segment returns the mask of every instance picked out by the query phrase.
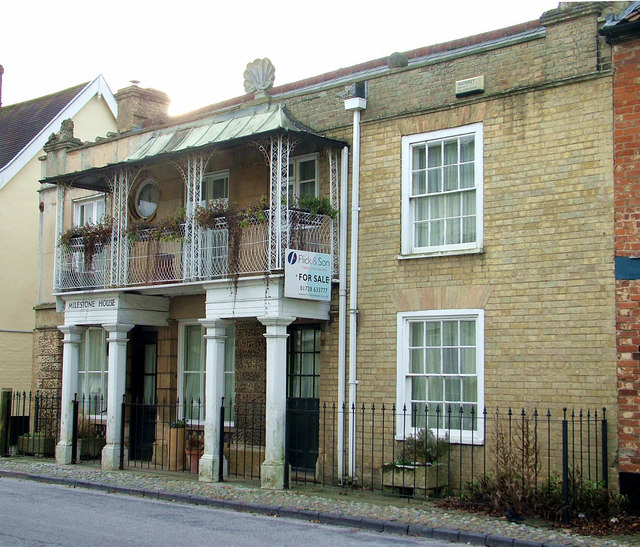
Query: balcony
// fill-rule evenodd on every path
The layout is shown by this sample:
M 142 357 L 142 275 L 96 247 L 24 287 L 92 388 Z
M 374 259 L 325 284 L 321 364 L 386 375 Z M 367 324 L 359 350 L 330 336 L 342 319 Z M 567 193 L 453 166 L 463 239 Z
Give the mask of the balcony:
M 188 283 L 271 273 L 282 270 L 282 257 L 286 248 L 330 254 L 334 253 L 334 220 L 328 216 L 290 209 L 285 211 L 280 238 L 274 238 L 270 210 L 246 217 L 240 225 L 230 230 L 225 217 L 217 218 L 211 227 L 203 228 L 192 222 L 187 221 L 171 234 L 162 234 L 149 228 L 136 231 L 134 236 L 113 233 L 109 242 L 93 243 L 90 249 L 85 248 L 85 240 L 81 237 L 71 238 L 67 244 L 58 246 L 56 264 L 55 291 L 89 290 Z M 334 259 L 334 272 L 338 270 Z

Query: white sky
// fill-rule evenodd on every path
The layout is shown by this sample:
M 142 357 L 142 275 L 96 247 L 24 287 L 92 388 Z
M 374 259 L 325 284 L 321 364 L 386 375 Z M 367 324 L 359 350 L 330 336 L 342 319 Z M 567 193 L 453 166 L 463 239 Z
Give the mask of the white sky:
M 116 0 L 98 2 L 71 0 L 7 0 L 2 9 L 2 30 L 0 34 L 0 62 L 5 68 L 2 89 L 2 105 L 8 105 L 38 97 L 88 81 L 102 73 L 113 92 L 129 85 L 130 80 L 140 80 L 140 87 L 152 87 L 166 92 L 172 100 L 170 114 L 176 114 L 244 94 L 243 75 L 247 63 L 257 58 L 269 57 L 276 69 L 275 85 L 280 85 L 389 55 L 396 51 L 406 51 L 536 19 L 544 12 L 558 6 L 557 0 L 405 0 L 375 3 L 362 0 L 317 0 L 313 2 L 238 0 L 188 0 L 176 1 Z

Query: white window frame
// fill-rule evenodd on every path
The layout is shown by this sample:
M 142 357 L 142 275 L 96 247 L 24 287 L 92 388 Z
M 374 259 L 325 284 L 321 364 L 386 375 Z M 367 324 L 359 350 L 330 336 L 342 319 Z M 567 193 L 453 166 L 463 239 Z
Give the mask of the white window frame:
M 104 218 L 106 214 L 106 198 L 105 194 L 99 194 L 79 199 L 73 200 L 73 225 L 75 227 L 88 224 L 87 221 L 80 222 L 81 211 L 85 207 L 92 206 L 93 212 L 93 219 L 91 222 L 94 224 L 98 222 Z M 100 207 L 101 204 L 103 211 L 102 215 L 98 215 Z
M 318 197 L 319 189 L 319 175 L 318 154 L 314 153 L 290 158 L 289 166 L 293 171 L 293 176 L 290 175 L 288 180 L 290 197 L 294 196 L 296 198 L 300 198 L 300 183 L 310 182 L 310 179 L 300 180 L 299 173 L 299 165 L 302 163 L 313 159 L 315 168 L 314 189 L 314 197 Z
M 82 398 L 90 397 L 87 393 L 87 379 L 89 374 L 95 375 L 99 375 L 101 384 L 104 388 L 101 402 L 105 410 L 107 405 L 108 375 L 108 344 L 106 332 L 102 327 L 89 327 L 83 333 L 79 350 L 80 354 L 80 361 L 78 365 L 77 382 L 78 399 L 82 404 Z M 103 370 L 87 372 L 87 366 L 89 354 L 89 337 L 91 332 L 101 331 L 103 339 L 104 357 Z M 103 409 L 100 409 L 100 413 L 96 414 L 89 415 L 98 419 L 104 418 Z
M 403 433 L 416 435 L 419 429 L 411 427 L 411 423 L 403 420 L 411 420 L 411 385 L 409 349 L 410 323 L 417 321 L 426 321 L 457 320 L 472 319 L 476 321 L 476 361 L 477 397 L 476 429 L 470 430 L 449 429 L 445 422 L 441 428 L 430 428 L 439 439 L 450 434 L 449 441 L 453 443 L 472 444 L 476 445 L 484 442 L 483 414 L 484 408 L 484 309 L 455 309 L 453 310 L 432 310 L 401 312 L 397 313 L 397 391 L 396 408 L 397 440 L 403 440 Z M 406 404 L 406 417 L 402 415 L 404 409 Z M 454 413 L 451 418 L 456 418 Z
M 196 320 L 187 320 L 189 321 L 179 322 L 178 351 L 178 368 L 177 395 L 179 402 L 179 407 L 180 419 L 185 419 L 184 411 L 185 407 L 184 392 L 185 356 L 186 344 L 186 331 L 188 327 L 196 326 L 201 327 L 200 323 Z M 201 336 L 200 341 L 201 347 L 200 351 L 201 359 L 201 367 L 199 371 L 200 379 L 200 392 L 202 415 L 199 420 L 204 424 L 205 417 L 206 387 L 206 350 L 204 338 Z
M 406 136 L 402 137 L 402 184 L 401 207 L 402 211 L 401 238 L 401 249 L 402 253 L 399 258 L 412 258 L 456 254 L 477 253 L 483 251 L 483 123 L 476 123 L 460 127 Z M 436 141 L 441 141 L 455 137 L 461 137 L 466 135 L 474 135 L 474 176 L 476 196 L 476 240 L 472 242 L 419 247 L 414 246 L 414 208 L 412 204 L 412 150 L 414 146 Z
M 204 423 L 205 413 L 206 389 L 206 339 L 204 338 L 205 330 L 201 325 L 197 319 L 179 321 L 178 352 L 178 368 L 177 391 L 180 402 L 180 411 L 182 414 L 184 407 L 183 395 L 184 389 L 185 347 L 186 335 L 186 328 L 190 326 L 200 326 L 201 330 L 201 389 L 202 411 L 202 423 Z M 233 352 L 233 370 L 227 370 L 227 353 L 229 336 L 227 337 L 225 345 L 225 366 L 224 375 L 233 374 L 235 379 L 235 331 L 234 329 Z M 225 426 L 234 426 L 234 420 L 225 420 Z M 225 397 L 225 405 L 227 405 L 227 400 Z M 183 414 L 179 418 L 184 419 Z M 226 328 L 233 328 L 233 325 Z M 235 389 L 235 380 L 234 382 L 234 391 Z
M 222 171 L 208 172 L 203 175 L 202 182 L 202 188 L 201 205 L 205 206 L 210 202 L 222 201 L 223 203 L 227 204 L 229 200 L 230 184 L 230 170 L 220 170 Z M 206 199 L 206 186 L 220 180 L 224 180 L 226 188 L 226 195 L 220 198 Z

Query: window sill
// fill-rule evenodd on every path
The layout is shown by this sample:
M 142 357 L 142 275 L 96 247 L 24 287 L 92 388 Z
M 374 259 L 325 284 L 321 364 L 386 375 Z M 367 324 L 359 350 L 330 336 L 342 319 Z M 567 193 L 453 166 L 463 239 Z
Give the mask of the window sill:
M 420 253 L 420 252 L 397 255 L 398 260 L 404 260 L 428 258 L 459 255 L 478 254 L 484 254 L 484 247 L 476 247 L 476 248 L 457 250 L 447 250 L 428 252 Z

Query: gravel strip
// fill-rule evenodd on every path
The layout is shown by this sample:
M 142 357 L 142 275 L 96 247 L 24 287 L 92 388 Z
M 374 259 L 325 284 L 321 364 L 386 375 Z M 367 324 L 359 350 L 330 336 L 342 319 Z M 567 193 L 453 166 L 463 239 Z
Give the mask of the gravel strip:
M 359 521 L 362 527 L 376 527 L 396 532 L 424 535 L 437 532 L 451 537 L 460 533 L 460 538 L 473 544 L 480 544 L 482 537 L 492 536 L 491 544 L 502 544 L 506 540 L 514 541 L 513 545 L 576 546 L 601 546 L 640 545 L 639 539 L 629 537 L 629 542 L 602 538 L 573 535 L 564 531 L 513 523 L 501 518 L 440 508 L 427 501 L 406 500 L 369 493 L 324 487 L 295 488 L 287 491 L 271 491 L 240 483 L 202 483 L 194 475 L 133 470 L 106 472 L 93 465 L 58 465 L 49 460 L 33 458 L 12 457 L 0 459 L 0 475 L 10 476 L 14 473 L 21 473 L 52 481 L 80 487 L 98 487 L 112 491 L 187 502 L 217 505 L 216 500 L 221 500 L 224 507 L 346 525 Z

